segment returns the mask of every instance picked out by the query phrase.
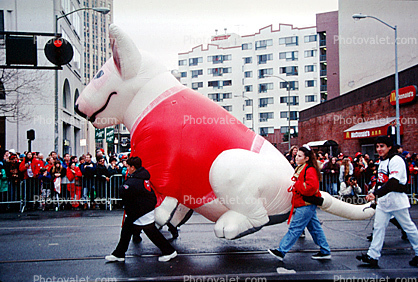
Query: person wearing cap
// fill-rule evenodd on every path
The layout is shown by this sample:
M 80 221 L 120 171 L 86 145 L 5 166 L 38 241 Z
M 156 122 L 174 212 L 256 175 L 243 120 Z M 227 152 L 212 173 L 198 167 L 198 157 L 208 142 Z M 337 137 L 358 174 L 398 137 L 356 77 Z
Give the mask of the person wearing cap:
M 381 136 L 376 139 L 376 149 L 381 159 L 378 170 L 378 182 L 373 192 L 365 196 L 368 201 L 375 200 L 377 204 L 374 224 L 373 229 L 373 238 L 367 254 L 363 254 L 356 257 L 357 260 L 372 266 L 378 266 L 378 261 L 380 257 L 384 241 L 386 228 L 393 215 L 400 225 L 406 233 L 415 253 L 414 258 L 408 263 L 412 266 L 418 266 L 418 230 L 415 224 L 411 219 L 409 211 L 410 203 L 406 193 L 407 189 L 407 169 L 406 164 L 402 157 L 397 154 L 392 139 L 387 136 Z
M 125 254 L 128 249 L 131 238 L 133 234 L 143 230 L 147 236 L 160 250 L 163 254 L 157 260 L 161 262 L 166 262 L 176 257 L 177 252 L 155 226 L 155 220 L 154 211 L 157 204 L 157 198 L 149 182 L 150 176 L 149 172 L 142 166 L 142 160 L 138 157 L 130 157 L 127 161 L 129 176 L 122 186 L 119 187 L 119 194 L 122 199 L 126 215 L 124 220 L 118 245 L 111 255 L 106 256 L 105 260 L 113 262 L 117 261 L 121 262 L 125 261 Z

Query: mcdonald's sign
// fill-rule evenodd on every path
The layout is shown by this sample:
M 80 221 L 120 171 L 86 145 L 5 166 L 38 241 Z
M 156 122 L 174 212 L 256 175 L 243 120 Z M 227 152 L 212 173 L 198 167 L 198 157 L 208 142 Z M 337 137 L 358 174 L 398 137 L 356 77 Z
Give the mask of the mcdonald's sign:
M 405 87 L 399 89 L 399 104 L 403 104 L 412 102 L 415 99 L 417 90 L 417 86 L 413 85 Z M 390 95 L 390 104 L 394 106 L 396 105 L 396 92 L 397 91 L 393 90 Z

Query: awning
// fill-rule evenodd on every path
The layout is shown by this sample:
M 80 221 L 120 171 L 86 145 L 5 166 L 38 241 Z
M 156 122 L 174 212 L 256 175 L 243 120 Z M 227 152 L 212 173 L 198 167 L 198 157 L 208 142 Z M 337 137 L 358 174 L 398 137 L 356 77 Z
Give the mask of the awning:
M 306 144 L 311 147 L 316 147 L 327 146 L 325 147 L 332 146 L 336 146 L 338 145 L 335 141 L 331 140 L 324 140 L 320 141 L 312 141 Z
M 396 125 L 396 117 L 387 117 L 389 118 L 375 119 L 371 119 L 367 121 L 357 124 L 345 130 L 344 131 L 344 139 L 352 139 L 369 138 L 373 138 L 382 135 L 388 135 L 388 127 Z M 403 127 L 401 123 L 400 129 L 400 133 L 403 134 Z

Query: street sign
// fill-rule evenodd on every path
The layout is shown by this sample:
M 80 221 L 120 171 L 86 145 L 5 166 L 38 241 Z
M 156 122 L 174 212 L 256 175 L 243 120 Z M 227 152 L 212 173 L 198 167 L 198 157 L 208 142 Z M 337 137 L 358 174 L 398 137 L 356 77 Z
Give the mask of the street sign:
M 36 36 L 25 36 L 21 35 L 19 36 L 7 34 L 6 37 L 6 65 L 30 65 L 37 66 L 37 51 Z
M 114 143 L 114 129 L 113 127 L 109 127 L 107 128 L 106 129 L 106 142 L 109 143 Z
M 95 132 L 95 138 L 96 142 L 104 139 L 105 135 L 105 130 L 103 129 L 97 129 L 96 127 Z

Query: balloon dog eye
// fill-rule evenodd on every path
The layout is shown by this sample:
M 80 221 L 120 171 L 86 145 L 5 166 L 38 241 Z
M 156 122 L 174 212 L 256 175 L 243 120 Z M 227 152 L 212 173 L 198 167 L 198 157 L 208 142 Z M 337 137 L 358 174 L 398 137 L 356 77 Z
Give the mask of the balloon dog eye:
M 104 75 L 104 71 L 102 70 L 100 70 L 95 77 L 95 79 L 97 79 Z

